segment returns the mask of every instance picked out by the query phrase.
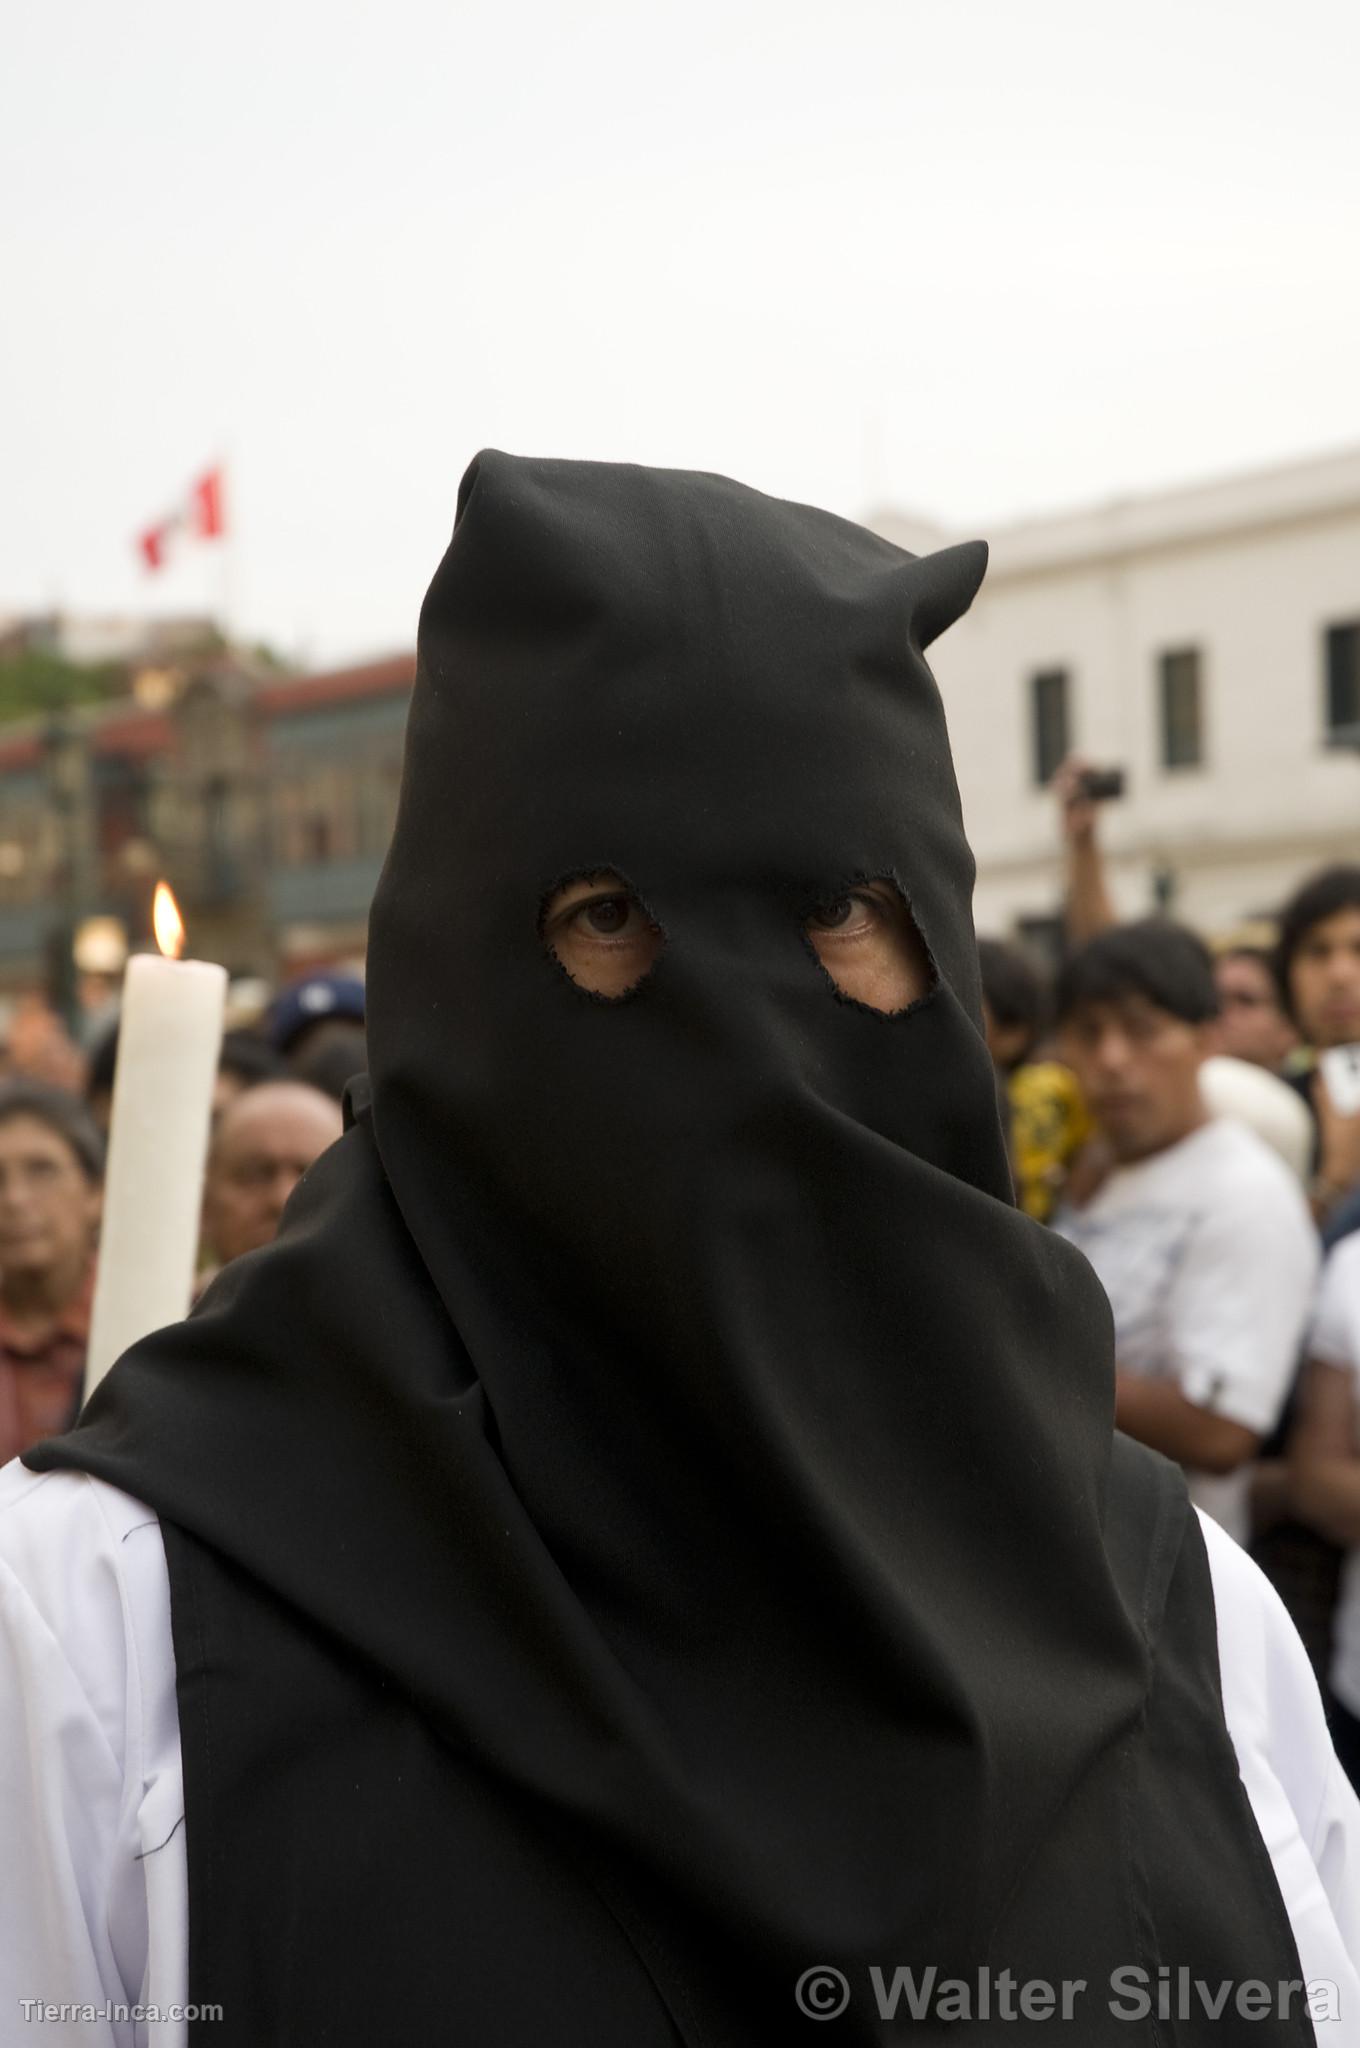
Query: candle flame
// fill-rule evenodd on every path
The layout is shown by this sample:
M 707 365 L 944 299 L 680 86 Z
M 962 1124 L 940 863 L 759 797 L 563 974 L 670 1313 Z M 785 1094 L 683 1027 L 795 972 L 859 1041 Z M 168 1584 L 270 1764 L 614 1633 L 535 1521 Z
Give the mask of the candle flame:
M 174 959 L 180 958 L 185 943 L 185 927 L 174 896 L 168 884 L 162 880 L 156 886 L 153 904 L 153 927 L 157 944 L 162 955 Z

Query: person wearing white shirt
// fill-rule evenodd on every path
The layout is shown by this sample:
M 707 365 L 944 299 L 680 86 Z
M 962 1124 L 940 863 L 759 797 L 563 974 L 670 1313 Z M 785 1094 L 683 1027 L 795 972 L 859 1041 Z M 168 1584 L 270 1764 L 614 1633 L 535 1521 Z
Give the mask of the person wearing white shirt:
M 1353 1783 L 1360 1785 L 1360 1235 L 1350 1235 L 1337 1244 L 1327 1257 L 1307 1346 L 1308 1358 L 1282 1476 L 1285 1507 L 1299 1520 L 1346 1551 L 1338 1602 L 1333 1619 L 1329 1681 L 1334 1742 Z
M 1057 999 L 1062 1046 L 1117 1163 L 1085 1207 L 1062 1210 L 1055 1226 L 1087 1255 L 1106 1289 L 1116 1322 L 1117 1423 L 1131 1435 L 1183 1463 L 1194 1499 L 1241 1543 L 1248 1535 L 1249 1464 L 1282 1411 L 1296 1367 L 1320 1254 L 1299 1181 L 1255 1134 L 1232 1119 L 1212 1117 L 1200 1088 L 1200 1066 L 1213 1050 L 1217 1001 L 1211 956 L 1193 933 L 1163 920 L 1151 919 L 1106 931 L 1073 955 L 1059 977 Z

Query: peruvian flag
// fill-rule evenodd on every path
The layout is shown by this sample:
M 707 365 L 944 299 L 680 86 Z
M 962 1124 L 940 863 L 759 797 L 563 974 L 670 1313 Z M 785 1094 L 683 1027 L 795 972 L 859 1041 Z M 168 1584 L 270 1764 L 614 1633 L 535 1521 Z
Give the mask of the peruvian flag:
M 183 537 L 210 540 L 224 537 L 226 530 L 223 468 L 219 465 L 204 472 L 194 481 L 182 502 L 164 517 L 138 534 L 137 546 L 145 567 L 153 572 L 164 566 L 174 545 Z

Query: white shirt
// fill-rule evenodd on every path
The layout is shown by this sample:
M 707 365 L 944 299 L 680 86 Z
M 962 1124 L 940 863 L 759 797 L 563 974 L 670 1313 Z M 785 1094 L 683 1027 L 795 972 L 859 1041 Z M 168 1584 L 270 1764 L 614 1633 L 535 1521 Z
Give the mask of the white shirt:
M 1359 1232 L 1342 1239 L 1327 1256 L 1307 1348 L 1310 1356 L 1351 1374 L 1360 1422 L 1360 1236 Z M 1340 1595 L 1333 1623 L 1333 1656 L 1329 1680 L 1338 1699 L 1353 1714 L 1360 1716 L 1360 1548 L 1350 1549 L 1343 1567 Z
M 32 1474 L 15 1460 L 0 1470 L 0 2038 L 50 2048 L 181 2048 L 187 2033 L 183 2019 L 47 2018 L 29 2034 L 21 2000 L 78 2007 L 151 2006 L 169 2014 L 186 2003 L 188 1911 L 183 1790 L 167 1572 L 158 1523 L 143 1505 L 101 1482 L 73 1473 Z M 1316 2031 L 1323 2048 L 1360 2048 L 1360 1807 L 1332 1752 L 1311 1667 L 1278 1598 L 1252 1562 L 1210 1523 L 1204 1524 L 1216 1606 L 1225 1713 L 1246 1790 L 1275 1870 L 1309 1985 L 1328 1985 Z
M 1054 1225 L 1086 1254 L 1106 1290 L 1115 1320 L 1117 1361 L 1122 1371 L 1177 1381 L 1186 1399 L 1265 1437 L 1277 1422 L 1294 1374 L 1312 1303 L 1320 1256 L 1315 1228 L 1299 1184 L 1262 1140 L 1232 1119 L 1209 1121 L 1176 1144 L 1144 1160 L 1116 1169 L 1082 1210 L 1063 1209 Z M 1246 1466 L 1227 1476 L 1188 1472 L 1191 1497 L 1240 1542 L 1247 1539 L 1250 1472 Z
M 1297 1182 L 1306 1187 L 1310 1179 L 1316 1134 L 1313 1120 L 1299 1092 L 1266 1068 L 1229 1055 L 1216 1055 L 1203 1061 L 1200 1071 L 1200 1094 L 1211 1116 L 1231 1118 L 1248 1128 L 1278 1156 Z

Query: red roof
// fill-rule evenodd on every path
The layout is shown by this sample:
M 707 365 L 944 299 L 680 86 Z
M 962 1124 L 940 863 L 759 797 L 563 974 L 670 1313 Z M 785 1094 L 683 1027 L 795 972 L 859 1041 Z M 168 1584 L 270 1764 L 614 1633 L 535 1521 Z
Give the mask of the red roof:
M 254 692 L 253 703 L 268 717 L 321 708 L 332 703 L 410 690 L 415 680 L 415 657 L 412 652 L 360 667 L 286 679 L 262 685 Z
M 173 744 L 173 724 L 165 713 L 135 711 L 116 715 L 100 722 L 92 732 L 92 745 L 95 753 L 102 756 L 115 755 L 145 758 L 169 752 Z

